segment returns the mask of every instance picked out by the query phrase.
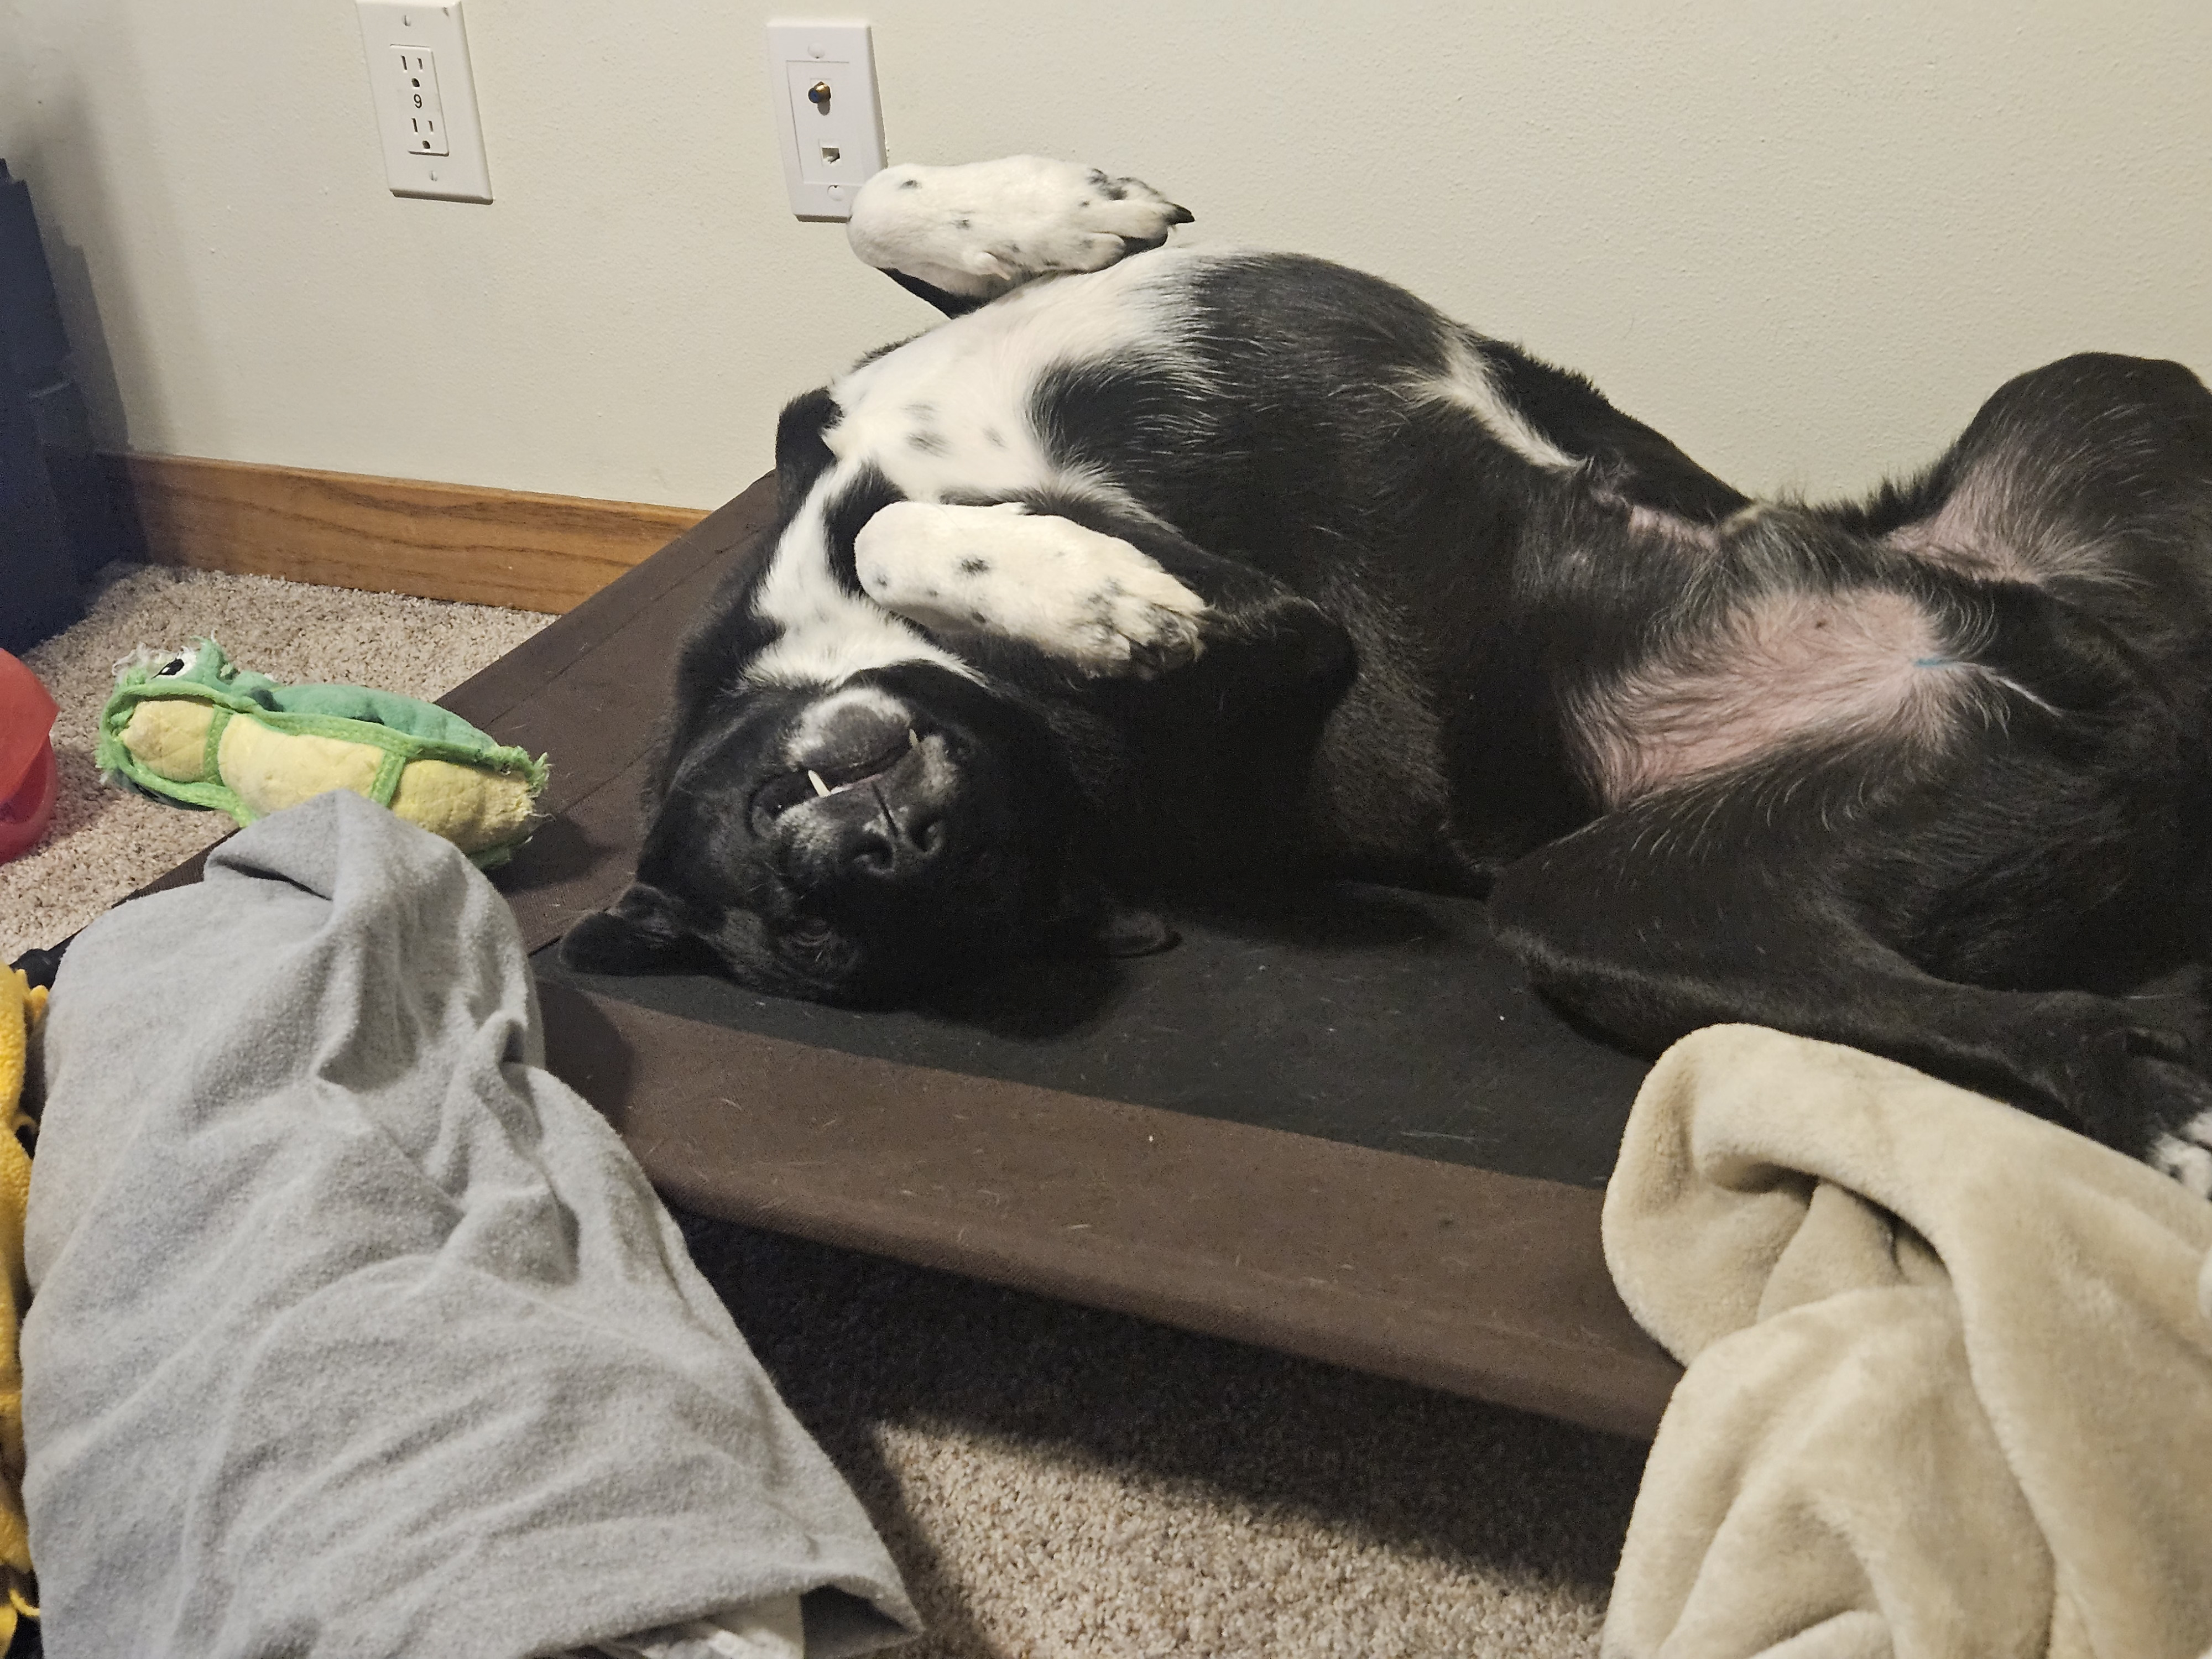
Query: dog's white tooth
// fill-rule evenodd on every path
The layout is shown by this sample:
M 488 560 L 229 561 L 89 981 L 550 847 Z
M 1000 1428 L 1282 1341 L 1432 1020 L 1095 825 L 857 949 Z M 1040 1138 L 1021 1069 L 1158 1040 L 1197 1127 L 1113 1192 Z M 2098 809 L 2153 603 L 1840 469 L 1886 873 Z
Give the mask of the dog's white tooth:
M 921 745 L 918 736 L 913 729 L 909 727 L 907 733 L 909 744 L 910 749 L 918 750 Z
M 809 769 L 806 774 L 818 797 L 826 797 L 833 792 L 817 771 Z

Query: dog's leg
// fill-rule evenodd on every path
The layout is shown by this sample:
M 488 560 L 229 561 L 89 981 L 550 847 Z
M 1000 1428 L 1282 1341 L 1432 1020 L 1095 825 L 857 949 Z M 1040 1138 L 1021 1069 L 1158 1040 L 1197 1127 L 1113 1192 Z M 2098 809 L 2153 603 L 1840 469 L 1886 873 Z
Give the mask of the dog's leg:
M 1054 514 L 1033 514 L 1018 502 L 981 507 L 902 501 L 881 508 L 860 532 L 855 544 L 856 571 L 866 592 L 881 605 L 936 634 L 955 637 L 987 635 L 1022 643 L 1085 676 L 1150 678 L 1194 659 L 1201 650 L 1207 603 L 1131 543 Z
M 2155 1164 L 2199 1193 L 2212 1193 L 2212 1084 L 2191 1061 L 2188 1038 L 2150 1022 L 2128 1000 L 2075 990 L 2003 990 L 1952 982 L 1923 970 L 1869 933 L 1802 837 L 1784 830 L 1770 836 L 1731 833 L 1642 808 L 1614 814 L 1527 856 L 1505 870 L 1491 896 L 1492 924 L 1541 989 L 1585 1018 L 1651 1052 L 1710 1023 L 1751 1023 L 1864 1049 L 1968 1084 Z
M 1348 681 L 1356 660 L 1350 638 L 1336 618 L 1254 566 L 1206 552 L 1157 519 L 1089 499 L 1042 494 L 1026 501 L 975 506 L 899 501 L 878 510 L 855 538 L 855 574 L 876 602 L 970 653 L 1011 646 L 1090 680 L 1170 679 L 1221 716 L 1246 712 L 1297 686 L 1334 696 Z
M 856 255 L 951 314 L 961 314 L 1040 275 L 1100 270 L 1137 251 L 1162 245 L 1174 227 L 1194 216 L 1138 179 L 1110 177 L 1100 170 L 1028 155 L 954 167 L 896 166 L 873 175 L 855 196 L 848 235 Z

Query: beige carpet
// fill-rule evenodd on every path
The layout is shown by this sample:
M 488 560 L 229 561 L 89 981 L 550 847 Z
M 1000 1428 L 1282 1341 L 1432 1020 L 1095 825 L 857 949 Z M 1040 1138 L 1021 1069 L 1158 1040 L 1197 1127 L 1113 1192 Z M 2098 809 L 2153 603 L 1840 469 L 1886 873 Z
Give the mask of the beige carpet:
M 1644 1448 L 1472 1402 L 953 1278 L 717 1224 L 687 1219 L 696 1253 L 798 1412 L 851 1478 L 888 1539 L 933 1629 L 914 1659 L 1091 1659 L 1091 1656 L 1330 1656 L 1595 1655 L 1607 1583 L 1622 1540 Z M 433 696 L 512 647 L 546 619 L 522 613 L 143 568 L 116 570 L 87 622 L 27 657 L 65 707 L 60 732 L 65 798 L 46 843 L 0 873 L 0 959 L 58 939 L 222 830 L 226 822 L 106 791 L 92 774 L 89 733 L 118 656 L 209 633 L 245 665 L 284 678 L 355 680 Z

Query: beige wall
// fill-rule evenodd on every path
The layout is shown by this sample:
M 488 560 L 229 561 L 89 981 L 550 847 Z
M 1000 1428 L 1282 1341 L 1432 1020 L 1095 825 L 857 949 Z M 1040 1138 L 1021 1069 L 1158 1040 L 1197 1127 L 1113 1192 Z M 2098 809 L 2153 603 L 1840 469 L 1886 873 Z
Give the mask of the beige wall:
M 1033 149 L 1141 173 L 1195 210 L 1203 240 L 1302 248 L 1400 279 L 1465 320 L 1589 374 L 1620 403 L 1747 488 L 1853 489 L 1929 458 L 2002 378 L 2062 352 L 2089 346 L 2175 356 L 2212 375 L 2212 4 L 1788 0 L 1204 5 L 876 0 L 864 9 L 689 0 L 465 0 L 495 197 L 491 207 L 398 200 L 386 191 L 353 6 L 340 0 L 0 0 L 0 153 L 34 186 L 105 436 L 134 448 L 685 504 L 717 502 L 765 467 L 776 407 L 868 346 L 923 325 L 930 313 L 848 259 L 841 228 L 790 218 L 768 123 L 761 25 L 769 15 L 866 15 L 873 23 L 892 157 L 944 161 Z

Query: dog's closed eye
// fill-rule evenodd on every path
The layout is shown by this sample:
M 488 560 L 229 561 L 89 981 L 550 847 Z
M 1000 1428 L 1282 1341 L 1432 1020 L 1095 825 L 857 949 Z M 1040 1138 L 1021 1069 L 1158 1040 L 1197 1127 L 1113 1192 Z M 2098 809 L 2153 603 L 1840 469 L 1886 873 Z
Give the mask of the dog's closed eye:
M 787 926 L 781 933 L 784 943 L 805 948 L 817 948 L 829 942 L 835 932 L 830 923 L 818 918 L 801 918 Z

